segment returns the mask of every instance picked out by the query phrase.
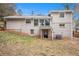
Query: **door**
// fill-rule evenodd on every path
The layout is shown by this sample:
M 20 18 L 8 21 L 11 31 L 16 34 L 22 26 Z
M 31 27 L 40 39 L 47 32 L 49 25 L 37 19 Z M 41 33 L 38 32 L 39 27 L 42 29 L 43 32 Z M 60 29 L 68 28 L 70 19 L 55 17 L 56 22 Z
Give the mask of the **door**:
M 42 35 L 43 33 L 43 38 L 48 38 L 48 30 L 43 30 Z

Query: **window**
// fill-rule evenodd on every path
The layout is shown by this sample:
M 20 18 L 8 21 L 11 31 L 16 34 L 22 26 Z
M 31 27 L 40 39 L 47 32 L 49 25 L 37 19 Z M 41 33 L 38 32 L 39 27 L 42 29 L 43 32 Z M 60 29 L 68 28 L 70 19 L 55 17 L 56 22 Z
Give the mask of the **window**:
M 61 16 L 63 19 L 64 15 L 64 12 L 61 12 L 60 14 L 60 18 Z
M 72 13 L 70 12 L 66 12 L 66 14 L 70 15 Z
M 31 31 L 31 34 L 34 34 L 34 29 L 29 30 Z
M 40 25 L 44 26 L 44 19 L 40 19 Z
M 49 26 L 50 24 L 50 19 L 46 19 L 48 20 L 45 20 L 45 26 Z
M 71 12 L 66 12 L 66 15 L 68 18 L 71 17 L 72 13 L 71 15 Z
M 31 23 L 31 19 L 26 19 L 26 23 Z
M 38 19 L 34 19 L 34 26 L 38 26 Z
M 65 27 L 65 24 L 59 24 L 60 27 Z

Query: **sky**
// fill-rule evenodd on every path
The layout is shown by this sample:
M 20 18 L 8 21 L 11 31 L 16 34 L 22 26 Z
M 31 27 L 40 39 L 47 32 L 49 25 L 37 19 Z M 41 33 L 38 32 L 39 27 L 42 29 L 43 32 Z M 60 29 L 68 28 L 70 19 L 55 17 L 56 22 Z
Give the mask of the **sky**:
M 18 3 L 16 4 L 17 10 L 20 9 L 22 10 L 22 15 L 32 15 L 32 10 L 34 14 L 37 15 L 37 14 L 48 15 L 49 11 L 54 10 L 64 10 L 65 9 L 64 4 L 64 3 Z M 75 5 L 73 2 L 71 5 L 70 3 L 70 9 L 73 10 Z M 76 16 L 78 15 L 76 14 L 75 14 Z

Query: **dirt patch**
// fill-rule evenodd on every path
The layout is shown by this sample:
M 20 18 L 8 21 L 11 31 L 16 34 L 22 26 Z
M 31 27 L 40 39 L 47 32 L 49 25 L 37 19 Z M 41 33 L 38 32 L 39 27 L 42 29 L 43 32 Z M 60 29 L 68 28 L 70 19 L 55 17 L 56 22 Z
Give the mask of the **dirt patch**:
M 79 44 L 79 40 L 78 42 L 76 38 L 76 40 L 73 40 L 65 38 L 61 40 L 54 40 L 56 39 L 52 40 L 43 40 L 38 38 L 25 35 L 24 36 L 22 35 L 17 35 L 17 34 L 13 32 L 9 32 L 5 31 L 7 32 L 1 31 L 0 34 L 0 38 L 1 36 L 0 41 L 0 55 L 15 55 L 15 56 L 19 55 L 23 56 L 21 55 L 25 56 L 29 55 L 28 56 L 30 55 L 31 56 L 38 56 L 36 55 L 40 56 L 38 55 L 45 56 L 52 56 L 67 55 L 77 55 L 75 56 L 79 55 L 79 46 L 78 48 Z
M 73 40 L 70 40 L 70 44 L 68 44 L 75 48 L 79 48 L 79 38 L 75 37 L 74 38 Z

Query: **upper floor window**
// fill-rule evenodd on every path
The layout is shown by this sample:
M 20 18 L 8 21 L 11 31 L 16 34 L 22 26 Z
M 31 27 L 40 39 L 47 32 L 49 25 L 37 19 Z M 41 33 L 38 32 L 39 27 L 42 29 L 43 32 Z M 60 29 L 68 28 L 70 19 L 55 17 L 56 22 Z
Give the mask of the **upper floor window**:
M 66 12 L 66 15 L 67 17 L 71 17 L 72 13 L 71 15 L 71 12 Z
M 66 12 L 66 14 L 70 15 L 72 13 L 70 12 Z
M 40 19 L 40 25 L 44 26 L 44 19 Z
M 45 22 L 45 26 L 49 26 L 50 24 L 50 19 L 46 19 Z
M 31 19 L 26 19 L 26 23 L 31 23 Z
M 65 24 L 59 24 L 60 27 L 65 27 Z
M 60 12 L 60 17 L 63 18 L 64 18 L 64 12 Z
M 34 26 L 38 26 L 38 19 L 34 19 Z

